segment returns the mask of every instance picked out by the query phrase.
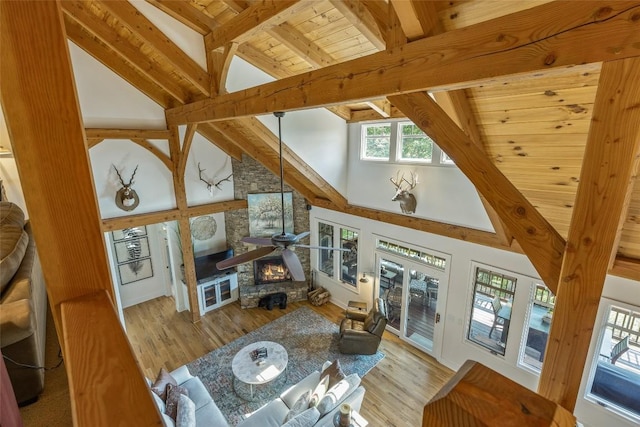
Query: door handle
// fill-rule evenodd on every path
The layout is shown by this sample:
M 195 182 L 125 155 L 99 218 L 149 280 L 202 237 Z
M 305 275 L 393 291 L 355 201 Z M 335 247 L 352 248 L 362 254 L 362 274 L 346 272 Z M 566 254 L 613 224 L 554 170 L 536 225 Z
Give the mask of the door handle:
M 439 323 L 440 321 L 440 313 L 436 313 L 435 323 Z

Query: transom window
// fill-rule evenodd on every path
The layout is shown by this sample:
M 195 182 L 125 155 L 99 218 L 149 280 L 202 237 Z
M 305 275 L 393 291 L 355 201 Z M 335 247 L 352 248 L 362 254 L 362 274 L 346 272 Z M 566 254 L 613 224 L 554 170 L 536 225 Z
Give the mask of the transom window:
M 410 121 L 388 121 L 361 125 L 361 142 L 360 159 L 367 161 L 374 161 L 398 163 L 418 163 L 440 165 L 454 165 L 453 160 L 446 155 L 434 142 L 431 138 L 422 131 L 417 125 Z
M 379 249 L 405 257 L 417 261 L 435 268 L 439 270 L 444 271 L 446 267 L 446 259 L 419 250 L 383 240 L 378 238 L 376 246 Z

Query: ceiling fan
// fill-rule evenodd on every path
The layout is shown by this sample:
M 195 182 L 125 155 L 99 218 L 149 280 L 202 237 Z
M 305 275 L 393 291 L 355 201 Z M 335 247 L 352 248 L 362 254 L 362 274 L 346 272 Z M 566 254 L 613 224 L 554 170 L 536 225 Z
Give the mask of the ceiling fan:
M 304 271 L 299 259 L 292 248 L 296 247 L 312 249 L 319 249 L 345 251 L 350 251 L 350 249 L 319 246 L 312 246 L 298 243 L 304 238 L 310 235 L 309 231 L 303 232 L 299 234 L 286 233 L 285 230 L 283 164 L 281 127 L 281 119 L 285 113 L 283 112 L 273 112 L 278 119 L 279 152 L 280 170 L 280 178 L 282 226 L 282 232 L 272 235 L 271 238 L 249 237 L 245 237 L 241 239 L 242 242 L 252 244 L 258 246 L 258 248 L 225 260 L 221 261 L 216 264 L 217 268 L 221 270 L 259 259 L 279 250 L 281 253 L 283 261 L 290 273 L 292 280 L 297 281 L 305 281 L 305 276 Z

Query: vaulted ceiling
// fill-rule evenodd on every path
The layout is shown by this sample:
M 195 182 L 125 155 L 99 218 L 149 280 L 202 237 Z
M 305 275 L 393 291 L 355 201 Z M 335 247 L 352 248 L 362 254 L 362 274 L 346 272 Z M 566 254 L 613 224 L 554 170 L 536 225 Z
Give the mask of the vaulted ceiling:
M 303 0 L 254 1 L 232 0 L 147 0 L 153 5 L 203 36 L 207 59 L 206 71 L 128 1 L 62 1 L 68 38 L 166 109 L 169 123 L 191 125 L 235 159 L 246 153 L 274 172 L 278 171 L 277 139 L 253 116 L 278 109 L 324 107 L 350 122 L 407 116 L 417 123 L 426 120 L 414 103 L 411 113 L 397 95 L 429 89 L 442 109 L 464 130 L 466 136 L 537 212 L 561 247 L 569 235 L 603 61 L 638 55 L 637 18 L 640 13 L 637 2 L 602 2 L 556 5 L 548 1 L 505 1 Z M 314 204 L 511 250 L 526 249 L 525 231 L 519 234 L 503 213 L 486 204 L 496 235 L 391 214 L 381 214 L 351 205 L 291 150 L 285 151 L 285 179 Z M 640 278 L 640 189 L 633 189 L 618 225 L 615 274 Z M 224 85 L 232 56 L 236 55 L 279 80 L 267 91 L 228 95 Z M 447 150 L 447 142 L 434 138 L 461 166 L 460 156 Z M 461 168 L 480 190 L 478 175 Z M 278 91 L 288 94 L 298 91 L 300 98 L 278 96 Z M 240 95 L 250 99 L 239 106 Z M 588 24 L 601 23 L 597 30 Z M 540 245 L 533 239 L 528 246 Z M 559 264 L 549 270 L 559 271 Z

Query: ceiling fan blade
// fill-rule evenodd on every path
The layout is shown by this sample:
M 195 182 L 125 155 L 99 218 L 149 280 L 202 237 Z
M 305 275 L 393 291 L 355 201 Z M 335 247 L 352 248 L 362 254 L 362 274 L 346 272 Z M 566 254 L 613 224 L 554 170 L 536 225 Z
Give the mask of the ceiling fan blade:
M 285 248 L 282 253 L 283 260 L 288 269 L 290 274 L 293 281 L 305 281 L 305 276 L 303 268 L 297 256 L 294 252 L 287 248 Z
M 352 251 L 350 249 L 334 247 L 316 246 L 307 245 L 301 244 L 296 244 L 295 246 L 297 247 L 313 249 L 333 250 L 340 251 L 348 252 Z
M 295 241 L 297 242 L 302 239 L 310 235 L 310 231 L 306 231 L 306 232 L 301 233 L 296 236 Z
M 276 248 L 272 246 L 268 247 L 261 247 L 256 249 L 236 256 L 219 262 L 215 266 L 220 270 L 221 270 L 261 258 L 273 252 Z
M 243 237 L 241 240 L 242 242 L 256 245 L 261 246 L 273 246 L 273 244 L 271 238 L 248 237 L 247 237 Z

